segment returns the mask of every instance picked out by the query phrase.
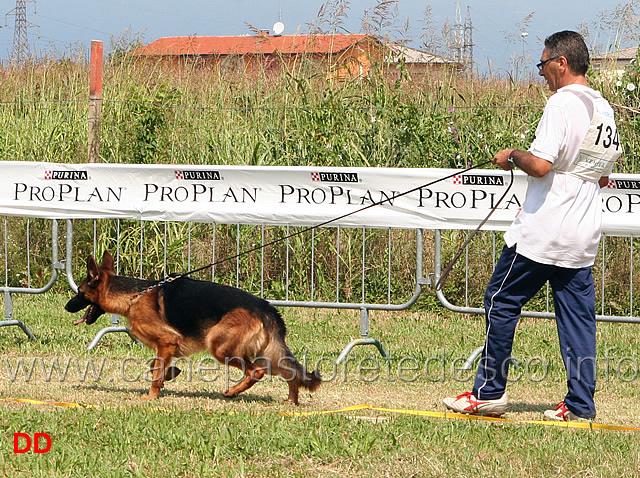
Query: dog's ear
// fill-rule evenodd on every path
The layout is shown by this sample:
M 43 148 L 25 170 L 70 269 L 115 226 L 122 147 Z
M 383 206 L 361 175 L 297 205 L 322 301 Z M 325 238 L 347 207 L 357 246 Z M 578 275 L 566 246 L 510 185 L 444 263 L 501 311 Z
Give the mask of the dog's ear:
M 100 265 L 101 269 L 116 273 L 115 272 L 114 261 L 113 257 L 109 251 L 105 250 L 103 254 L 101 266 Z
M 100 268 L 95 260 L 91 254 L 87 258 L 87 281 L 90 283 L 94 283 L 98 281 L 100 276 Z

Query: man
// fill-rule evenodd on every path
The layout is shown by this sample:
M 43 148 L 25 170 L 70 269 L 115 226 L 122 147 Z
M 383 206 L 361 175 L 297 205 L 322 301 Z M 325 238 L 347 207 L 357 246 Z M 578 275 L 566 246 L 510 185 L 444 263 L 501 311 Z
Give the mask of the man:
M 606 185 L 615 162 L 622 153 L 612 109 L 600 94 L 587 86 L 586 75 L 589 64 L 588 50 L 582 37 L 577 32 L 563 31 L 547 37 L 538 69 L 555 95 L 548 100 L 529 151 L 507 149 L 497 152 L 492 162 L 507 171 L 516 166 L 528 174 L 528 188 L 522 209 L 505 234 L 505 245 L 485 293 L 486 339 L 472 391 L 443 401 L 446 407 L 460 413 L 500 416 L 507 410 L 508 398 L 505 391 L 515 329 L 523 306 L 548 280 L 552 289 L 561 351 L 567 375 L 568 394 L 553 410 L 546 410 L 545 419 L 560 420 L 592 419 L 597 414 L 594 401 L 596 344 L 595 297 L 591 269 L 599 246 L 601 219 L 600 188 Z

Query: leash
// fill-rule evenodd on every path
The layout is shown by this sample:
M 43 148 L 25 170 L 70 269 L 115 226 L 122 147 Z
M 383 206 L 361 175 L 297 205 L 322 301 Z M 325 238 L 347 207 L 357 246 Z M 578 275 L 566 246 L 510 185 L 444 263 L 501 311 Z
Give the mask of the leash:
M 246 250 L 181 274 L 174 274 L 165 278 L 141 292 L 142 294 L 164 284 L 172 281 L 213 267 L 220 264 L 230 261 L 271 246 L 283 241 L 297 236 L 332 223 L 374 207 L 387 203 L 411 193 L 438 183 L 456 176 L 484 166 L 491 163 L 491 159 L 486 161 L 479 163 L 424 184 L 392 196 L 378 202 L 375 202 L 359 209 L 325 221 L 255 247 Z M 463 250 L 473 237 L 488 220 L 507 193 L 513 183 L 513 171 L 511 171 L 511 183 L 500 199 L 485 218 L 460 249 L 441 277 L 438 282 L 437 287 L 441 287 L 453 266 L 455 262 L 460 256 Z
M 483 220 L 459 248 L 453 259 L 445 269 L 436 283 L 436 292 L 441 290 L 453 267 L 462 254 L 465 249 L 471 241 L 473 239 L 495 211 L 506 196 L 513 184 L 514 178 L 513 167 L 510 171 L 510 183 L 498 201 Z

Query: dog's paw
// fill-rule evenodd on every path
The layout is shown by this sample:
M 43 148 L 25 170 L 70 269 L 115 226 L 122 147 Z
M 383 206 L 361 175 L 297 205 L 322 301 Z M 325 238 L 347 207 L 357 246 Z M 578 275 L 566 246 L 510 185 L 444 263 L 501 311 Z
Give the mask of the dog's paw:
M 149 393 L 141 396 L 141 399 L 144 401 L 152 400 L 157 398 L 160 396 L 160 392 L 159 391 L 157 392 L 150 391 Z
M 237 395 L 229 390 L 226 390 L 222 392 L 223 397 L 230 398 L 235 396 Z

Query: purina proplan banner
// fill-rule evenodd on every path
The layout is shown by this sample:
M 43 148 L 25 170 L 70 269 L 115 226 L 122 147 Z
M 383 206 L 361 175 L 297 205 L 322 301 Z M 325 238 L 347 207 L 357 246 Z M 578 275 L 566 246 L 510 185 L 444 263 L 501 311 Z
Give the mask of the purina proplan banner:
M 474 169 L 460 174 L 451 169 L 413 168 L 351 168 L 312 166 L 304 167 L 89 164 L 64 164 L 16 161 L 0 163 L 0 214 L 61 219 L 86 218 L 122 218 L 155 221 L 183 221 L 234 224 L 296 225 L 309 226 L 331 221 L 333 226 L 444 229 L 474 229 L 496 205 L 511 183 L 511 173 L 496 169 Z M 613 174 L 607 187 L 602 188 L 603 232 L 610 234 L 631 234 L 640 232 L 640 175 Z M 505 230 L 513 220 L 523 202 L 527 186 L 527 175 L 515 170 L 512 185 L 484 228 L 488 230 Z

